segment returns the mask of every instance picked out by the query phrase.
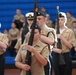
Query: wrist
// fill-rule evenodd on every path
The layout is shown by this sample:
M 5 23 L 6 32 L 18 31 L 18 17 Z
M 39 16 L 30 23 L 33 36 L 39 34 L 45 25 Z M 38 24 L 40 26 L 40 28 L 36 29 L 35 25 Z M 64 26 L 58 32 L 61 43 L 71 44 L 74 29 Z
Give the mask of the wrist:
M 35 54 L 35 50 L 36 52 L 35 48 L 33 48 L 32 53 Z
M 22 69 L 24 70 L 24 65 L 22 65 Z

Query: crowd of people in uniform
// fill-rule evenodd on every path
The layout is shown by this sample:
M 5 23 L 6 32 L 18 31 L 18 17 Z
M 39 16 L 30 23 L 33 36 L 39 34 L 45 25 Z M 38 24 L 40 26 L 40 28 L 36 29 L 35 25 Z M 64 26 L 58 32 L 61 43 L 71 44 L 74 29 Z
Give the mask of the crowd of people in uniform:
M 29 38 L 32 30 L 32 27 L 34 19 L 34 13 L 35 12 L 31 11 L 25 14 L 25 16 L 21 14 L 21 10 L 19 9 L 16 10 L 16 12 L 17 14 L 15 15 L 13 20 L 11 24 L 11 29 L 9 31 L 6 29 L 4 30 L 4 34 L 0 33 L 0 65 L 0 75 L 4 75 L 4 55 L 5 51 L 9 50 L 10 54 L 12 57 L 15 56 L 15 63 L 16 67 L 17 67 L 22 70 L 21 71 L 20 75 L 26 75 L 26 71 L 31 70 L 31 75 L 72 75 L 72 60 L 70 56 L 70 51 L 73 50 L 73 56 L 76 50 L 76 20 L 73 16 L 71 12 L 69 10 L 67 13 L 61 12 L 59 12 L 59 18 L 60 34 L 56 34 L 56 32 L 57 22 L 54 22 L 50 20 L 50 15 L 48 14 L 47 13 L 45 8 L 43 6 L 41 10 L 40 8 L 36 14 L 37 16 L 36 23 L 34 33 L 33 44 L 32 46 L 28 45 Z M 27 50 L 32 53 L 31 57 L 32 59 L 31 66 L 30 66 L 27 64 L 25 64 L 25 59 L 27 52 Z M 59 55 L 62 54 L 66 64 L 64 66 L 60 66 L 59 61 Z M 61 40 L 62 49 L 58 49 L 57 46 L 57 38 Z M 51 53 L 54 52 L 52 59 L 51 57 Z

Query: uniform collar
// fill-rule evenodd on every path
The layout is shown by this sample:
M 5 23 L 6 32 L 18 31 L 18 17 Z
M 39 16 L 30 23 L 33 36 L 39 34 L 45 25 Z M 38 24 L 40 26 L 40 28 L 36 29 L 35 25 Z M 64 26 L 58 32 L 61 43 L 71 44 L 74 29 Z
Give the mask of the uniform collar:
M 42 45 L 40 44 L 41 42 L 39 39 L 34 46 L 34 47 L 38 46 L 39 47 Z

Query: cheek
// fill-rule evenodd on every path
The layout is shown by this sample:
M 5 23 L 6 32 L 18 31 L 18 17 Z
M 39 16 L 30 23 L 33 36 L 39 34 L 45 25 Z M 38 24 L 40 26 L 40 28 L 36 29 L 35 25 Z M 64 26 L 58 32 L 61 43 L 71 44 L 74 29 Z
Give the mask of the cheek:
M 39 38 L 39 34 L 37 34 L 33 37 L 35 38 Z
M 65 23 L 63 21 L 59 21 L 59 23 Z
M 42 22 L 38 20 L 37 22 L 39 23 Z
M 37 34 L 36 35 L 35 33 L 34 38 L 37 38 Z
M 76 25 L 72 26 L 75 28 L 76 28 Z
M 36 23 L 40 26 L 41 26 L 41 22 L 39 21 Z
M 29 23 L 32 24 L 32 22 Z

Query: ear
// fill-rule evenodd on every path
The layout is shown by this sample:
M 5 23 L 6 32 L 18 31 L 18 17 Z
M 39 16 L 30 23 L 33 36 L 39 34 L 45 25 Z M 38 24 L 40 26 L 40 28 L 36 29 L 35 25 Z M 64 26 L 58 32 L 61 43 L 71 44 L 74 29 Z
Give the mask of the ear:
M 39 33 L 39 39 L 41 37 L 41 33 Z
M 46 22 L 46 17 L 44 17 L 44 21 Z

